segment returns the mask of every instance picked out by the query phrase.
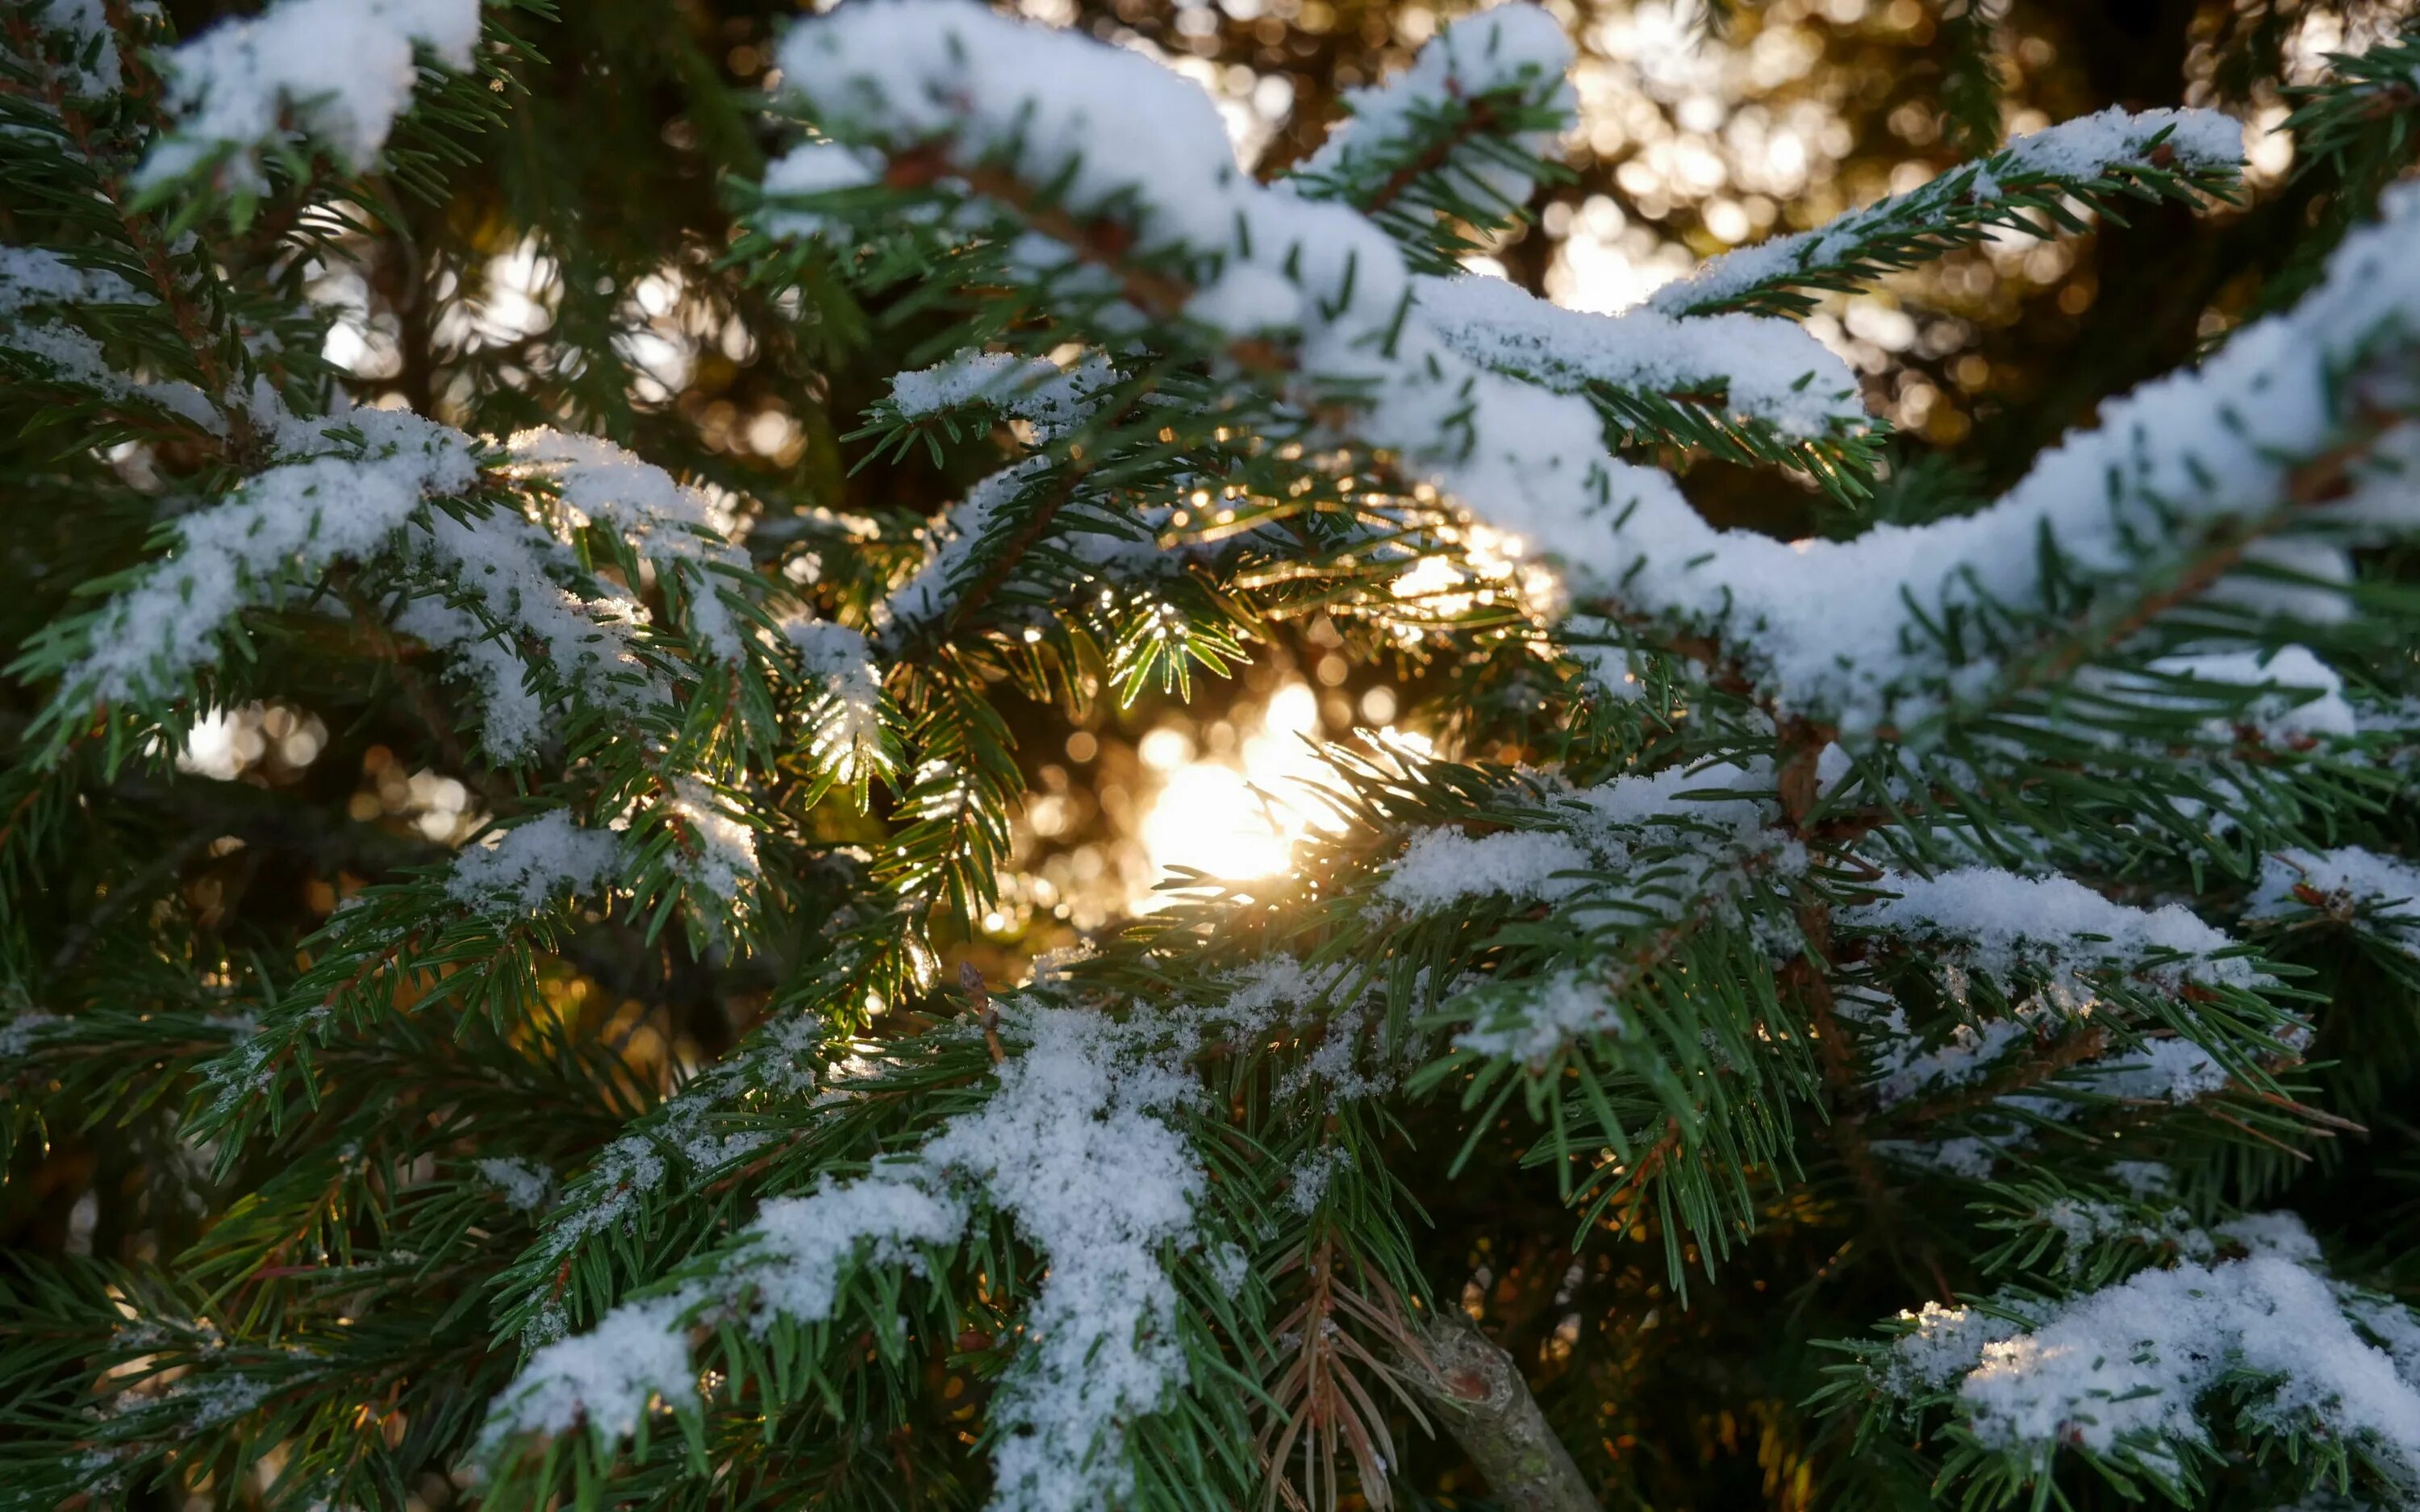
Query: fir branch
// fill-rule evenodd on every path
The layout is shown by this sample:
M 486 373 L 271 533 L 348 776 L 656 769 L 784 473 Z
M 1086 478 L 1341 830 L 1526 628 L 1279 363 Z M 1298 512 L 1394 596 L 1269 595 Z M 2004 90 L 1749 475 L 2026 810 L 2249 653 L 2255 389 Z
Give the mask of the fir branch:
M 1456 1310 L 1433 1313 L 1419 1328 L 1426 1370 L 1414 1376 L 1450 1432 L 1476 1466 L 1497 1502 L 1518 1512 L 1596 1512 L 1598 1504 L 1570 1456 L 1541 1412 L 1512 1356 Z

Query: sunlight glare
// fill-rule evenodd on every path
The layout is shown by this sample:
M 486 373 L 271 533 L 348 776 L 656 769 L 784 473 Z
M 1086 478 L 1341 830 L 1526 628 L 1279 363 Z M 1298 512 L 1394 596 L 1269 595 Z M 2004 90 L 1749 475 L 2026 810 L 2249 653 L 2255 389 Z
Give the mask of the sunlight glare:
M 1338 787 L 1334 775 L 1307 739 L 1320 733 L 1320 696 L 1305 682 L 1289 682 L 1257 710 L 1237 710 L 1237 725 L 1246 733 L 1233 757 L 1191 760 L 1192 741 L 1166 726 L 1144 738 L 1145 764 L 1166 773 L 1139 828 L 1153 875 L 1164 880 L 1171 868 L 1182 867 L 1232 882 L 1280 874 L 1290 866 L 1295 842 L 1316 830 L 1335 833 L 1342 826 L 1318 792 Z M 1387 728 L 1370 733 L 1396 747 L 1423 753 L 1431 748 L 1426 737 Z M 1159 903 L 1163 895 L 1150 894 L 1135 901 L 1137 912 L 1148 912 Z M 1384 702 L 1392 713 L 1392 691 Z

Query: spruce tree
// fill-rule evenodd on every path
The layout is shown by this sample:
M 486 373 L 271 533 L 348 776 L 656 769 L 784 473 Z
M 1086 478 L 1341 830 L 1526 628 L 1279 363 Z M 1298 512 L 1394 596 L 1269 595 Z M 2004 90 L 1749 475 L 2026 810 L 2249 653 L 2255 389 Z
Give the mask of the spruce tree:
M 2420 39 L 2342 57 L 2294 102 L 2306 211 L 2233 327 L 2037 454 L 1995 498 L 1966 499 L 1893 445 L 1844 363 L 1798 323 L 1826 299 L 1967 248 L 2239 201 L 2242 123 L 2211 110 L 2104 111 L 1998 142 L 1988 66 L 1952 79 L 1970 162 L 1820 226 L 1723 255 L 1621 316 L 1576 315 L 1466 264 L 1521 223 L 1576 108 L 1563 28 L 1522 3 L 1459 18 L 1280 177 L 1244 173 L 1208 97 L 1147 56 L 954 0 L 851 0 L 781 31 L 770 88 L 742 94 L 670 33 L 644 83 L 683 92 L 685 145 L 650 142 L 614 69 L 659 39 L 532 0 L 288 0 L 180 39 L 157 6 L 43 0 L 9 8 L 0 98 L 0 366 L 10 658 L 0 813 L 0 1062 L 9 1202 L 83 1214 L 0 1271 L 0 1489 L 18 1506 L 1109 1508 L 1723 1504 L 1704 1437 L 1754 1437 L 1764 1501 L 1785 1506 L 2420 1506 L 2420 1279 L 2381 1163 L 2420 1071 L 2420 668 L 2410 542 L 2420 530 Z M 1174 875 L 1155 906 L 1001 976 L 966 948 L 1000 903 L 1034 745 L 1140 698 L 1189 698 L 1311 623 L 1348 659 L 1422 667 L 1435 739 L 1325 743 L 1324 818 L 1274 876 Z M 668 416 L 663 352 L 685 332 L 790 399 L 796 465 L 744 471 Z M 452 363 L 377 406 L 330 360 L 324 283 L 341 269 L 452 292 L 396 307 Z M 1683 486 L 1706 463 L 1760 471 L 1815 524 L 1792 539 L 1714 524 Z M 592 224 L 675 205 L 724 233 L 612 258 Z M 475 295 L 476 257 L 547 263 L 543 320 Z M 517 113 L 584 89 L 596 139 L 575 159 Z M 845 484 L 923 470 L 954 481 L 938 518 Z M 422 799 L 410 828 L 318 756 L 334 748 Z M 704 140 L 719 178 L 652 161 Z

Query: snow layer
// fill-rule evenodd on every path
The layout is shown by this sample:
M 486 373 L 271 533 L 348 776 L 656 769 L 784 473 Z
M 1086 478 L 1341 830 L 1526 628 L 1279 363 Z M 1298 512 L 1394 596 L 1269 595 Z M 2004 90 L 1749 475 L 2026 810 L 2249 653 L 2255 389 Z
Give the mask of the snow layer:
M 1916 527 L 1882 526 L 1850 541 L 1782 543 L 1734 535 L 1706 540 L 1714 573 L 1737 597 L 1731 623 L 1752 634 L 1761 679 L 1792 706 L 1832 706 L 1853 726 L 1921 714 L 1943 695 L 1990 684 L 1998 669 L 1988 660 L 1957 665 L 1906 616 L 1911 601 L 1935 624 L 2004 606 L 2023 614 L 2047 607 L 2041 542 L 2055 541 L 2062 580 L 2139 579 L 2148 543 L 2189 543 L 2226 521 L 2257 517 L 2281 507 L 2288 467 L 2325 449 L 2336 433 L 2341 370 L 2375 347 L 2382 331 L 2420 332 L 2420 259 L 2410 255 L 2420 227 L 2420 185 L 2403 185 L 2383 198 L 2384 220 L 2345 239 L 2320 288 L 2292 310 L 2244 328 L 2198 369 L 2168 376 L 2102 406 L 2100 428 L 2074 433 L 2043 454 L 2013 489 L 1981 512 Z M 2150 548 L 2153 560 L 2176 549 Z
M 1419 308 L 1449 347 L 1484 367 L 1526 376 L 1559 392 L 1576 392 L 1591 382 L 1660 395 L 1720 393 L 1728 410 L 1769 424 L 1787 437 L 1818 438 L 1869 426 L 1856 378 L 1841 359 L 1792 320 L 1736 314 L 1681 320 L 1646 308 L 1608 316 L 1562 309 L 1500 278 L 1416 279 Z
M 1571 895 L 1585 886 L 1587 878 L 1561 874 L 1590 870 L 1590 855 L 1568 836 L 1551 831 L 1510 830 L 1474 837 L 1448 826 L 1417 833 L 1377 890 L 1379 896 L 1414 913 L 1435 913 L 1471 898 L 1495 897 L 1526 902 L 1553 902 Z
M 2211 986 L 2257 987 L 2267 980 L 2243 957 L 2216 958 L 2236 943 L 2178 903 L 2148 911 L 2112 902 L 2065 876 L 2035 877 L 1975 866 L 1929 878 L 1889 872 L 1875 885 L 1898 896 L 1841 909 L 1836 917 L 1844 926 L 1956 940 L 1962 964 L 2007 983 L 2026 970 L 2063 979 L 2096 966 L 2146 975 L 2172 985 L 2187 980 Z
M 1508 830 L 1473 838 L 1450 825 L 1418 831 L 1377 888 L 1381 900 L 1414 913 L 1434 913 L 1471 898 L 1489 897 L 1550 903 L 1579 896 L 1631 918 L 1676 918 L 1699 908 L 1725 906 L 1752 867 L 1792 869 L 1804 864 L 1804 851 L 1773 827 L 1770 765 L 1708 764 L 1617 779 L 1600 786 L 1562 795 L 1553 815 L 1564 826 L 1558 830 Z
M 2252 651 L 2211 652 L 2157 658 L 2145 665 L 2149 676 L 2122 672 L 2099 675 L 2088 680 L 2095 688 L 2122 693 L 2133 706 L 2203 705 L 2247 688 L 2266 690 L 2234 714 L 2210 719 L 2207 733 L 2218 741 L 2228 741 L 2239 727 L 2273 746 L 2305 747 L 2327 737 L 2349 739 L 2358 733 L 2358 715 L 2344 695 L 2342 680 L 2334 670 L 2303 646 L 2289 645 L 2269 654 Z
M 154 147 L 135 176 L 140 186 L 174 180 L 225 155 L 217 171 L 225 183 L 257 191 L 266 187 L 260 152 L 289 134 L 280 119 L 287 115 L 342 162 L 357 171 L 370 168 L 417 85 L 416 46 L 456 70 L 470 69 L 480 26 L 478 0 L 279 0 L 256 18 L 227 21 L 170 51 L 163 60 L 168 85 L 165 104 L 176 127 Z
M 339 559 L 367 554 L 402 528 L 429 495 L 468 492 L 477 476 L 471 448 L 458 434 L 403 411 L 362 410 L 344 417 L 370 441 L 361 455 L 325 455 L 277 465 L 250 479 L 231 500 L 178 519 L 169 556 L 105 608 L 86 656 L 69 671 L 64 684 L 104 699 L 164 695 L 192 669 L 216 660 L 218 631 L 259 597 L 259 583 L 284 571 L 317 573 Z
M 969 350 L 931 367 L 901 373 L 892 379 L 892 405 L 902 420 L 919 420 L 966 406 L 981 404 L 1003 415 L 1032 422 L 1038 439 L 1048 440 L 1067 433 L 1092 412 L 1094 396 L 1116 378 L 1107 363 L 1095 358 L 1066 369 L 1046 360 L 1018 358 L 1011 354 Z
M 879 181 L 878 161 L 861 152 L 830 143 L 808 142 L 767 164 L 761 186 L 769 202 L 753 219 L 762 232 L 775 238 L 811 238 L 826 234 L 834 225 L 829 217 L 812 209 L 784 207 L 777 202 L 783 196 L 806 197 L 865 187 Z
M 892 592 L 876 611 L 876 623 L 884 627 L 886 643 L 893 646 L 911 630 L 931 625 L 947 615 L 971 577 L 976 553 L 1000 517 L 1018 501 L 1029 484 L 1048 474 L 1051 458 L 1039 453 L 1011 464 L 979 480 L 949 513 L 923 566 L 906 582 Z
M 646 610 L 623 591 L 588 579 L 565 542 L 520 511 L 505 506 L 468 515 L 425 506 L 433 499 L 476 496 L 482 486 L 478 454 L 467 436 L 408 412 L 363 409 L 307 421 L 286 415 L 275 424 L 283 459 L 247 479 L 228 500 L 177 519 L 167 554 L 100 609 L 84 654 L 62 679 L 63 699 L 173 699 L 195 670 L 217 662 L 222 634 L 246 608 L 275 606 L 290 590 L 312 587 L 333 564 L 386 552 L 427 574 L 422 595 L 399 609 L 395 626 L 451 655 L 486 698 L 482 744 L 507 760 L 532 750 L 547 734 L 547 710 L 530 687 L 538 671 L 604 709 L 631 714 L 659 705 L 670 694 L 639 656 L 635 633 Z M 603 457 L 608 444 L 548 434 L 554 461 L 523 465 L 556 469 L 600 520 L 628 531 L 642 546 L 682 561 L 724 561 L 724 547 L 690 534 L 653 510 L 644 495 L 607 486 L 603 479 L 644 481 L 656 470 L 573 464 L 566 456 Z M 585 597 L 566 582 L 589 581 L 598 596 Z M 701 630 L 714 622 L 700 607 Z
M 37 12 L 40 23 L 58 37 L 63 50 L 75 68 L 68 82 L 70 92 L 91 99 L 116 93 L 122 85 L 122 63 L 114 29 L 109 23 L 105 0 L 45 0 Z M 89 51 L 90 64 L 85 61 Z
M 1454 1045 L 1474 1054 L 1540 1063 L 1568 1043 L 1602 1035 L 1619 1035 L 1624 1031 L 1624 1020 L 1609 988 L 1603 982 L 1577 972 L 1562 972 L 1538 982 L 1524 984 L 1523 992 L 1480 1014 L 1472 1027 L 1455 1035 Z
M 863 635 L 852 628 L 800 613 L 781 623 L 783 638 L 797 654 L 802 673 L 821 689 L 810 704 L 810 751 L 818 764 L 846 781 L 879 766 L 883 760 L 882 676 Z

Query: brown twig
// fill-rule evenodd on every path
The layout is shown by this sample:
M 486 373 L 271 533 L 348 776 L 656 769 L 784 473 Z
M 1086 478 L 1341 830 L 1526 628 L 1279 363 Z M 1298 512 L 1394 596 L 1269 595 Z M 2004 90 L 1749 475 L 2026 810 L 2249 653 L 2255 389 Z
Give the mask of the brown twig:
M 1445 136 L 1389 176 L 1366 202 L 1357 202 L 1355 208 L 1371 216 L 1383 213 L 1419 178 L 1445 166 L 1452 153 L 1498 123 L 1499 115 L 1492 100 L 1483 96 L 1468 102 L 1467 113 L 1454 132 Z M 1460 92 L 1453 81 L 1447 81 L 1448 92 L 1460 100 Z
M 1005 1060 L 1004 1047 L 999 1032 L 999 1015 L 979 968 L 970 961 L 963 961 L 959 968 L 959 983 L 982 1028 L 992 1063 L 998 1065 Z
M 1428 1373 L 1412 1377 L 1437 1408 L 1446 1428 L 1481 1473 L 1496 1503 L 1512 1512 L 1598 1512 L 1598 1504 L 1568 1451 L 1542 1413 L 1513 1357 L 1456 1308 L 1433 1312 L 1420 1328 L 1420 1339 L 1434 1365 Z

